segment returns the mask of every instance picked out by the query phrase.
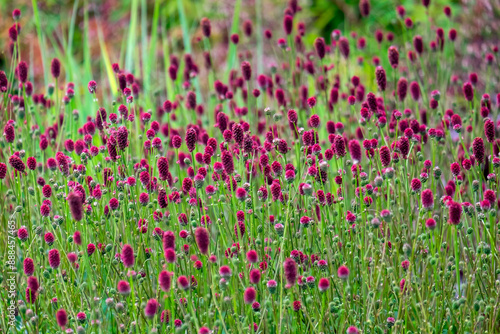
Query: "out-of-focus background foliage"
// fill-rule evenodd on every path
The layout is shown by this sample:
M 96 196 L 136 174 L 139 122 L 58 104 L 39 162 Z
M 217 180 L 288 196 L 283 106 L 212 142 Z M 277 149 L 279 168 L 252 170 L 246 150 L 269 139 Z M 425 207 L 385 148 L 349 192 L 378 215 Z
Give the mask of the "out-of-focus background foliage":
M 55 56 L 71 58 L 73 62 L 65 65 L 82 67 L 84 74 L 72 72 L 72 76 L 81 75 L 97 80 L 106 75 L 106 63 L 102 61 L 104 51 L 111 63 L 118 62 L 123 67 L 130 42 L 130 29 L 136 30 L 132 37 L 134 57 L 133 69 L 137 77 L 137 67 L 141 67 L 141 56 L 145 55 L 141 43 L 147 42 L 148 57 L 155 58 L 152 64 L 140 70 L 150 72 L 149 78 L 151 83 L 164 76 L 165 65 L 163 58 L 166 41 L 169 54 L 180 54 L 184 49 L 183 33 L 178 5 L 182 3 L 186 17 L 186 23 L 193 55 L 200 55 L 203 48 L 199 20 L 203 17 L 210 17 L 212 24 L 212 57 L 216 67 L 225 65 L 228 44 L 236 0 L 118 0 L 95 1 L 87 0 L 61 1 L 1 0 L 0 7 L 1 13 L 9 13 L 15 8 L 20 8 L 23 12 L 21 23 L 23 34 L 21 50 L 29 53 L 31 78 L 42 78 L 43 65 L 48 66 L 47 60 Z M 299 0 L 301 10 L 296 20 L 305 22 L 307 33 L 304 42 L 307 46 L 311 46 L 316 35 L 323 36 L 329 43 L 331 32 L 335 29 L 354 31 L 367 38 L 368 47 L 376 47 L 373 35 L 378 28 L 385 33 L 393 32 L 397 39 L 402 35 L 402 22 L 396 14 L 396 6 L 403 5 L 415 24 L 428 24 L 425 8 L 417 1 L 395 1 L 383 0 L 371 1 L 371 15 L 367 18 L 362 18 L 358 6 L 359 0 Z M 478 60 L 486 50 L 479 49 L 496 43 L 499 30 L 499 1 L 479 0 L 431 0 L 430 12 L 442 12 L 445 5 L 452 7 L 454 22 L 460 22 L 459 30 L 460 42 L 468 41 L 460 64 L 464 67 L 477 56 Z M 248 18 L 253 21 L 253 40 L 245 42 L 238 52 L 257 52 L 251 48 L 256 45 L 256 35 L 263 31 L 257 31 L 255 7 L 261 2 L 262 8 L 262 30 L 271 29 L 274 33 L 272 42 L 283 36 L 282 19 L 286 5 L 285 1 L 269 0 L 241 0 L 238 31 L 241 39 L 246 39 L 241 30 L 241 23 Z M 0 69 L 6 69 L 10 60 L 7 32 L 12 23 L 10 19 L 1 19 L 0 26 L 2 35 L 0 49 Z M 46 65 L 42 63 L 33 7 L 36 2 L 46 51 Z M 444 15 L 431 15 L 439 18 L 437 22 L 430 22 L 429 27 L 442 27 L 447 31 L 451 25 Z M 272 65 L 272 52 L 270 46 L 265 44 L 263 62 L 267 69 Z M 152 23 L 155 19 L 155 5 L 158 9 L 158 22 L 157 37 L 152 39 Z M 71 57 L 66 54 L 70 45 Z M 75 28 L 71 35 L 72 21 Z M 67 40 L 72 35 L 72 41 Z

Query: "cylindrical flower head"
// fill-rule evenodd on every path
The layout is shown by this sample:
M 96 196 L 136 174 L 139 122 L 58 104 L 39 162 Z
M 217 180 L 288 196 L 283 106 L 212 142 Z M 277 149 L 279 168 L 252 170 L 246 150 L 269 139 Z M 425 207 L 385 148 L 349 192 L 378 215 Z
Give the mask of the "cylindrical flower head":
M 171 231 L 165 231 L 163 234 L 162 240 L 163 248 L 164 250 L 169 249 L 175 249 L 175 234 Z
M 62 328 L 64 328 L 67 324 L 68 320 L 67 313 L 64 309 L 61 309 L 56 312 L 56 316 L 57 324 Z
M 158 169 L 159 179 L 163 181 L 167 180 L 169 173 L 169 166 L 168 159 L 164 157 L 160 157 L 158 160 L 157 165 Z
M 432 190 L 428 189 L 424 189 L 421 194 L 421 198 L 422 206 L 426 209 L 432 209 L 434 205 L 434 199 L 433 195 Z
M 70 211 L 74 220 L 77 221 L 81 221 L 83 217 L 83 210 L 82 197 L 81 195 L 76 193 L 77 192 L 72 192 L 68 194 L 67 200 Z
M 52 269 L 56 269 L 59 267 L 60 263 L 60 254 L 58 250 L 56 249 L 51 249 L 48 254 L 48 256 L 49 264 Z
M 347 38 L 343 36 L 339 38 L 338 43 L 339 50 L 343 57 L 346 59 L 349 57 L 350 49 L 349 42 Z
M 483 163 L 484 159 L 485 152 L 483 139 L 479 137 L 477 137 L 473 140 L 472 147 L 474 156 L 478 163 L 479 164 Z
M 293 17 L 290 15 L 285 15 L 283 21 L 283 27 L 286 34 L 289 35 L 292 33 L 293 27 Z
M 326 51 L 326 47 L 324 39 L 320 37 L 317 37 L 314 43 L 315 50 L 316 48 L 316 53 L 320 59 L 323 59 L 325 57 Z
M 457 225 L 460 223 L 462 211 L 462 205 L 459 203 L 452 201 L 452 202 L 448 204 L 449 208 L 449 222 L 453 225 Z
M 20 157 L 16 155 L 12 155 L 9 159 L 9 163 L 13 168 L 19 172 L 23 173 L 25 170 L 25 165 L 21 158 Z
M 25 259 L 23 262 L 23 269 L 26 276 L 32 276 L 34 272 L 34 263 L 32 259 L 30 258 L 25 258 Z
M 197 245 L 200 250 L 201 254 L 208 254 L 209 247 L 209 243 L 210 241 L 208 231 L 206 228 L 202 227 L 198 227 L 195 231 L 195 238 Z
M 255 301 L 256 297 L 256 290 L 252 287 L 250 287 L 246 289 L 244 293 L 244 301 L 246 305 L 251 304 Z
M 13 143 L 15 139 L 15 130 L 14 126 L 10 123 L 7 123 L 4 128 L 4 132 L 3 134 L 6 142 L 9 143 Z
M 244 80 L 248 81 L 251 79 L 252 75 L 252 70 L 251 65 L 248 61 L 244 61 L 243 63 L 242 61 L 241 68 L 242 75 L 244 79 Z
M 494 122 L 488 119 L 487 119 L 484 124 L 484 133 L 486 138 L 489 143 L 493 143 L 495 140 L 495 126 Z
M 18 76 L 19 80 L 23 83 L 26 83 L 28 75 L 28 66 L 26 62 L 22 61 L 18 64 L 17 71 Z
M 463 85 L 463 94 L 466 100 L 468 101 L 472 101 L 474 97 L 474 90 L 472 84 L 469 82 L 465 82 Z
M 209 38 L 211 34 L 211 23 L 209 19 L 205 17 L 201 19 L 200 23 L 203 35 L 207 38 Z
M 187 131 L 185 140 L 188 148 L 189 152 L 193 152 L 196 146 L 196 143 L 198 139 L 196 130 L 193 128 L 191 128 Z
M 61 64 L 58 58 L 54 58 L 51 63 L 51 72 L 52 76 L 56 79 L 58 79 L 60 75 L 61 65 Z
M 359 3 L 359 8 L 360 12 L 363 17 L 367 17 L 369 15 L 370 11 L 370 4 L 369 0 L 360 0 Z
M 386 146 L 382 146 L 380 149 L 379 153 L 380 155 L 380 160 L 383 167 L 388 167 L 391 162 L 391 157 L 389 148 Z
M 424 46 L 422 37 L 418 35 L 414 37 L 413 42 L 413 43 L 415 50 L 419 55 L 423 53 Z
M 408 83 L 406 79 L 407 78 L 401 77 L 398 81 L 397 85 L 397 89 L 398 99 L 403 102 L 407 94 L 408 87 Z
M 349 146 L 349 152 L 354 162 L 355 163 L 360 162 L 362 157 L 361 147 L 358 140 L 352 139 L 354 140 L 349 141 L 348 148 Z
M 417 81 L 412 81 L 410 84 L 410 93 L 414 101 L 418 101 L 420 97 L 420 89 L 419 85 Z
M 283 267 L 284 265 L 284 275 L 288 285 L 292 286 L 295 285 L 297 278 L 297 266 L 296 262 L 292 259 L 291 258 L 287 258 L 284 262 Z
M 148 318 L 153 318 L 157 312 L 159 307 L 159 304 L 157 300 L 155 299 L 150 299 L 146 304 L 144 311 L 145 316 Z
M 382 66 L 377 66 L 375 74 L 378 87 L 379 87 L 380 91 L 385 91 L 387 84 L 386 72 L 385 71 Z
M 344 138 L 341 136 L 336 136 L 334 141 L 333 145 L 335 149 L 335 154 L 339 157 L 343 157 L 346 155 L 345 144 Z
M 221 159 L 223 166 L 224 170 L 227 174 L 231 174 L 234 173 L 234 165 L 233 158 L 230 152 L 228 151 L 223 151 L 222 154 Z
M 394 46 L 390 46 L 388 49 L 388 58 L 390 63 L 393 68 L 397 68 L 399 63 L 399 53 L 396 47 Z
M 134 251 L 132 247 L 128 244 L 127 244 L 123 246 L 121 254 L 121 259 L 123 263 L 124 267 L 128 268 L 133 267 L 133 266 L 135 262 Z
M 166 271 L 161 271 L 158 277 L 158 283 L 163 292 L 167 292 L 170 290 L 171 286 L 171 274 Z

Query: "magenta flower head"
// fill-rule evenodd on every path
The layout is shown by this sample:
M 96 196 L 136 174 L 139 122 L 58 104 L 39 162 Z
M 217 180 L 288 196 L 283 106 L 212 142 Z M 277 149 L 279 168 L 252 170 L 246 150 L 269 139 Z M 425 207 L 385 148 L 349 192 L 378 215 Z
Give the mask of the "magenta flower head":
M 5 163 L 0 163 L 0 180 L 6 179 L 5 178 L 7 174 L 7 167 Z
M 232 269 L 231 271 L 230 267 L 224 265 L 219 268 L 219 275 L 223 278 L 230 278 L 232 274 Z
M 258 255 L 256 251 L 255 250 L 251 250 L 247 252 L 246 257 L 248 262 L 251 263 L 257 263 L 258 261 Z
M 336 136 L 333 144 L 335 153 L 338 157 L 343 157 L 346 155 L 345 142 L 343 137 L 339 135 L 340 136 Z
M 67 200 L 70 211 L 74 220 L 77 221 L 81 221 L 83 217 L 83 208 L 82 197 L 80 193 L 78 192 L 72 192 L 68 194 Z
M 422 205 L 425 209 L 430 210 L 434 207 L 434 199 L 432 191 L 430 189 L 426 189 L 422 191 L 421 195 L 421 199 Z
M 178 276 L 177 284 L 182 290 L 186 290 L 189 289 L 189 281 L 187 277 L 185 276 L 180 276 L 179 278 Z
M 323 38 L 319 37 L 315 40 L 314 45 L 316 52 L 316 53 L 319 58 L 319 59 L 323 59 L 325 57 L 326 51 L 326 46 L 325 41 Z
M 244 293 L 244 300 L 245 304 L 252 304 L 256 299 L 256 290 L 252 287 L 250 287 L 246 289 Z
M 155 299 L 150 299 L 146 304 L 144 311 L 145 316 L 148 318 L 153 318 L 157 312 L 159 307 L 159 304 L 157 300 Z
M 330 283 L 328 278 L 321 278 L 318 283 L 318 288 L 320 292 L 324 292 L 328 290 L 330 286 Z
M 175 236 L 174 232 L 170 231 L 165 231 L 163 234 L 162 240 L 163 248 L 164 250 L 169 249 L 175 249 Z
M 9 143 L 13 143 L 15 139 L 15 129 L 12 123 L 7 123 L 4 128 L 4 132 L 3 134 L 6 142 Z
M 465 82 L 463 85 L 462 90 L 463 88 L 463 94 L 466 100 L 468 101 L 472 101 L 474 97 L 474 90 L 472 84 L 469 82 Z
M 397 85 L 397 91 L 398 99 L 403 102 L 407 94 L 408 87 L 408 83 L 406 79 L 407 78 L 402 77 L 398 80 Z
M 357 163 L 361 161 L 362 156 L 361 147 L 358 140 L 352 139 L 354 140 L 349 141 L 348 148 L 349 146 L 349 152 L 354 163 Z
M 124 267 L 128 268 L 133 267 L 133 266 L 135 262 L 134 251 L 132 247 L 128 244 L 127 244 L 123 246 L 121 254 L 121 259 L 123 263 Z
M 60 254 L 58 250 L 56 249 L 51 249 L 48 254 L 48 258 L 50 267 L 53 269 L 57 269 L 60 265 Z
M 343 265 L 339 267 L 337 273 L 338 277 L 343 280 L 347 280 L 347 279 L 349 276 L 350 271 L 349 270 L 346 266 Z
M 25 258 L 25 260 L 23 262 L 23 269 L 26 276 L 32 276 L 34 272 L 35 268 L 34 267 L 34 261 L 30 258 Z
M 449 215 L 448 219 L 449 223 L 453 225 L 457 225 L 460 223 L 462 211 L 462 205 L 459 203 L 452 201 L 448 203 Z
M 170 290 L 171 286 L 171 275 L 173 274 L 166 272 L 168 271 L 161 271 L 158 277 L 158 283 L 162 291 L 167 292 Z
M 286 34 L 286 35 L 290 35 L 292 33 L 293 27 L 293 17 L 290 15 L 285 15 L 283 21 L 283 27 Z
M 90 82 L 89 80 L 88 87 L 89 93 L 92 94 L 96 93 L 97 88 L 97 84 L 96 81 L 92 80 Z
M 430 218 L 426 220 L 425 224 L 428 229 L 433 230 L 436 228 L 437 224 L 435 220 L 431 218 Z
M 381 92 L 386 90 L 387 82 L 386 73 L 382 66 L 377 66 L 375 73 L 377 84 Z
M 345 37 L 343 36 L 339 38 L 338 43 L 339 50 L 343 57 L 346 59 L 349 57 L 350 51 L 349 40 Z
M 251 80 L 252 74 L 252 70 L 251 65 L 248 61 L 244 61 L 241 65 L 241 70 L 243 78 L 247 81 Z
M 421 181 L 419 179 L 415 178 L 411 180 L 410 185 L 411 188 L 413 192 L 417 193 L 420 192 L 422 185 Z
M 494 122 L 487 118 L 484 124 L 484 133 L 486 138 L 489 143 L 493 143 L 495 140 L 495 126 Z
M 389 148 L 386 146 L 382 146 L 379 151 L 380 159 L 382 166 L 385 167 L 389 166 L 391 162 L 391 157 Z
M 297 266 L 296 262 L 292 259 L 291 258 L 287 258 L 284 262 L 283 267 L 284 265 L 284 275 L 288 285 L 291 286 L 295 285 L 297 278 Z
M 21 10 L 16 8 L 16 9 L 13 10 L 12 14 L 14 21 L 18 21 L 20 19 L 21 15 Z
M 9 163 L 13 169 L 14 168 L 17 171 L 23 173 L 24 173 L 26 167 L 24 163 L 20 157 L 16 155 L 12 155 L 9 159 Z
M 359 3 L 359 9 L 362 16 L 365 17 L 369 16 L 370 10 L 370 4 L 369 0 L 360 0 Z
M 130 284 L 126 281 L 120 280 L 117 285 L 117 289 L 118 293 L 125 296 L 129 295 L 131 291 Z
M 346 333 L 349 334 L 358 334 L 360 333 L 358 328 L 354 326 L 350 326 L 350 328 L 349 326 Z
M 398 67 L 399 61 L 399 53 L 396 47 L 394 46 L 390 46 L 388 49 L 388 57 L 390 65 L 394 68 L 394 69 Z
M 234 166 L 233 157 L 229 151 L 223 151 L 221 156 L 221 160 L 223 165 L 224 170 L 227 174 L 231 174 L 234 173 Z
M 61 309 L 56 312 L 56 318 L 58 326 L 59 326 L 62 328 L 63 328 L 67 325 L 68 319 L 67 312 L 63 309 Z
M 198 227 L 195 231 L 195 237 L 196 243 L 199 249 L 202 254 L 208 254 L 210 240 L 209 236 L 208 231 L 206 228 L 202 227 Z
M 483 163 L 484 159 L 485 152 L 483 139 L 479 137 L 477 137 L 473 140 L 472 147 L 473 153 L 475 158 L 478 162 L 478 164 L 479 164 Z
M 17 72 L 19 80 L 20 81 L 23 83 L 26 83 L 28 75 L 28 66 L 26 62 L 22 61 L 18 63 Z
M 203 35 L 207 38 L 209 38 L 211 34 L 211 23 L 209 19 L 205 17 L 200 20 L 200 24 Z
M 51 63 L 51 73 L 54 78 L 57 79 L 59 78 L 61 69 L 61 64 L 58 58 L 54 58 Z

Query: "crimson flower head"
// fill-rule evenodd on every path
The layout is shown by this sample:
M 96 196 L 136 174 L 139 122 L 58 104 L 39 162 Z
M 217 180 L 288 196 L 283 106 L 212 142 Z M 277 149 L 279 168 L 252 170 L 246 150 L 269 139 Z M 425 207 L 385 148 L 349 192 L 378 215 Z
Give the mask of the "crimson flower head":
M 461 219 L 462 209 L 462 205 L 459 203 L 452 201 L 450 202 L 452 203 L 448 203 L 449 214 L 449 218 L 448 219 L 451 225 L 457 225 L 460 223 Z
M 123 265 L 127 268 L 129 268 L 133 266 L 135 262 L 134 251 L 132 247 L 128 244 L 127 244 L 123 246 L 121 254 L 121 259 L 123 263 Z
M 92 80 L 90 82 L 89 80 L 88 87 L 89 93 L 92 94 L 96 93 L 97 88 L 97 84 L 96 81 Z
M 56 312 L 56 316 L 57 324 L 62 328 L 63 328 L 67 325 L 68 319 L 67 312 L 63 309 L 61 309 Z
M 291 258 L 287 258 L 284 262 L 283 267 L 284 265 L 284 275 L 286 279 L 288 285 L 292 286 L 295 285 L 297 278 L 297 266 L 296 262 L 292 259 Z
M 316 53 L 320 59 L 323 59 L 325 57 L 326 51 L 326 46 L 325 41 L 323 38 L 319 37 L 315 40 L 314 44 L 315 50 L 316 48 Z
M 197 245 L 199 249 L 202 254 L 208 254 L 210 238 L 209 237 L 208 231 L 206 228 L 202 227 L 198 227 L 195 231 L 195 238 Z
M 153 318 L 157 312 L 159 307 L 159 304 L 157 300 L 155 299 L 150 299 L 146 304 L 144 311 L 145 316 L 149 318 Z
M 58 58 L 54 58 L 51 63 L 51 72 L 52 76 L 56 79 L 58 79 L 60 75 L 61 65 L 61 64 Z
M 52 269 L 56 269 L 59 267 L 60 263 L 60 254 L 58 250 L 56 249 L 51 249 L 48 254 L 48 256 L 49 264 Z
M 250 287 L 246 289 L 244 293 L 244 300 L 245 304 L 251 304 L 255 301 L 256 297 L 256 290 L 252 287 Z
M 465 82 L 463 85 L 463 94 L 466 100 L 468 101 L 472 101 L 474 97 L 474 90 L 472 84 L 469 82 Z
M 343 265 L 338 268 L 337 274 L 340 279 L 345 280 L 349 277 L 349 269 L 345 266 Z
M 121 280 L 123 281 L 119 281 L 117 285 L 117 291 L 122 295 L 129 295 L 131 291 L 130 284 L 126 281 L 125 281 Z

